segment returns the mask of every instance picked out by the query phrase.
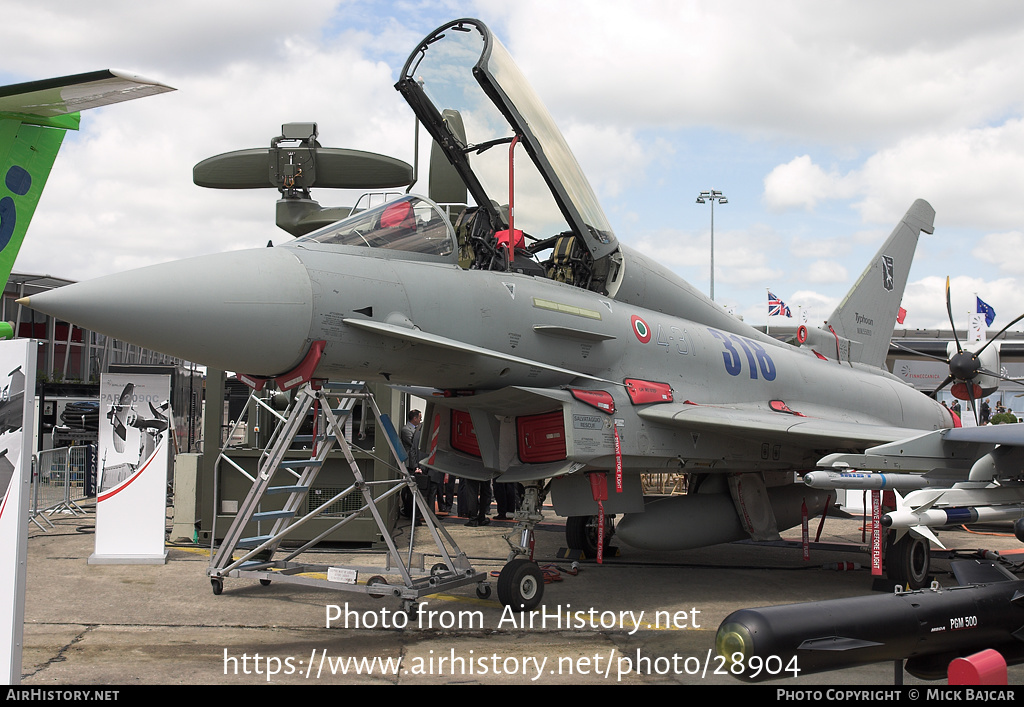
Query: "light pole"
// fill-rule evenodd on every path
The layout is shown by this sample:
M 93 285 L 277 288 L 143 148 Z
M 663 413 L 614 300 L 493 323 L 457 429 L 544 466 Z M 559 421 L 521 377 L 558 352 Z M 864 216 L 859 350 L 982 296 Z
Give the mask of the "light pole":
M 720 204 L 725 204 L 729 202 L 721 191 L 713 190 L 705 190 L 700 192 L 695 203 L 702 204 L 710 202 L 711 206 L 710 256 L 710 288 L 709 293 L 711 301 L 715 299 L 714 290 L 714 205 L 716 201 Z

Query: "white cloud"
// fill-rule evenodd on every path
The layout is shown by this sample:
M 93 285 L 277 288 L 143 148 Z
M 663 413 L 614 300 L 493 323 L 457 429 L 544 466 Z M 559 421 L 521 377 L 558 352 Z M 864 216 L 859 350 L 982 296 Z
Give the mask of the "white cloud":
M 851 251 L 850 238 L 830 237 L 824 234 L 816 237 L 807 237 L 799 236 L 792 239 L 788 250 L 795 258 L 820 258 L 845 256 Z M 876 243 L 880 240 L 875 233 L 868 243 Z
M 981 128 L 966 128 L 943 134 L 927 134 L 907 138 L 870 156 L 861 166 L 845 173 L 825 169 L 814 163 L 809 155 L 803 155 L 773 169 L 764 179 L 764 202 L 770 208 L 778 210 L 797 208 L 811 210 L 825 200 L 857 199 L 855 206 L 867 223 L 884 223 L 890 221 L 893 213 L 902 213 L 916 198 L 925 198 L 937 210 L 939 226 L 960 226 L 1008 228 L 1024 221 L 1024 200 L 1008 196 L 1024 193 L 1024 119 L 1011 119 L 998 126 Z
M 286 37 L 293 36 L 297 42 L 317 42 L 319 28 L 325 26 L 341 2 L 337 0 L 311 0 L 303 4 L 301 16 L 283 12 L 282 4 L 273 0 L 178 0 L 173 3 L 141 3 L 128 0 L 106 0 L 86 6 L 72 0 L 56 0 L 45 3 L 16 3 L 4 8 L 4 29 L 7 42 L 12 40 L 18 51 L 5 51 L 4 71 L 40 78 L 106 68 L 124 68 L 146 75 L 150 72 L 179 80 L 185 74 L 207 75 L 235 62 L 273 63 L 289 54 L 284 45 Z
M 812 283 L 844 283 L 849 281 L 848 273 L 845 267 L 835 261 L 825 260 L 818 260 L 811 263 L 806 269 L 806 274 L 805 281 Z
M 924 125 L 933 130 L 987 122 L 1021 105 L 1018 87 L 1024 78 L 1024 64 L 1002 59 L 1020 54 L 1024 8 L 1005 1 L 985 13 L 964 5 L 905 2 L 898 8 L 878 3 L 832 2 L 827 13 L 809 12 L 806 3 L 739 1 L 721 7 L 665 0 L 631 3 L 627 21 L 608 21 L 620 7 L 617 3 L 592 1 L 587 3 L 525 0 L 503 8 L 481 4 L 495 23 L 508 28 L 511 39 L 507 43 L 529 75 L 538 76 L 538 92 L 558 110 L 577 115 L 599 113 L 636 125 L 711 125 L 760 134 L 818 139 L 844 138 L 870 145 L 915 133 Z
M 989 234 L 983 237 L 972 250 L 972 255 L 981 260 L 995 264 L 1002 272 L 1018 274 L 1024 274 L 1024 257 L 1020 257 L 1024 250 L 1024 234 L 1020 230 L 1001 233 Z
M 625 188 L 633 187 L 647 178 L 648 171 L 653 162 L 665 162 L 675 149 L 663 140 L 650 144 L 643 143 L 631 129 L 609 124 L 600 125 L 577 123 L 570 123 L 560 127 L 580 165 L 598 196 L 608 198 L 620 195 Z
M 791 208 L 801 208 L 810 211 L 823 199 L 839 198 L 853 194 L 853 180 L 834 171 L 826 173 L 824 169 L 813 163 L 809 155 L 803 155 L 773 169 L 764 179 L 764 202 L 770 209 L 779 210 Z
M 1024 120 L 1015 117 L 995 127 L 965 128 L 941 134 L 927 134 L 907 138 L 869 158 L 856 176 L 864 189 L 858 206 L 865 220 L 874 221 L 916 198 L 925 198 L 935 207 L 943 225 L 1001 228 L 1013 227 L 1024 221 L 1024 200 L 1008 195 L 1024 193 Z
M 992 326 L 993 334 L 1024 312 L 1024 304 L 1020 298 L 1021 282 L 1014 278 L 1004 278 L 993 280 L 968 276 L 954 276 L 950 280 L 951 307 L 954 321 L 958 329 L 966 328 L 969 313 L 976 311 L 976 295 L 997 311 L 997 317 Z M 902 306 L 908 311 L 906 324 L 909 329 L 926 328 L 949 329 L 949 317 L 946 309 L 945 290 L 946 282 L 944 277 L 930 276 L 908 283 Z
M 805 289 L 792 292 L 786 302 L 793 311 L 794 318 L 798 318 L 798 310 L 807 320 L 808 326 L 820 326 L 825 319 L 833 312 L 839 302 L 839 298 L 830 296 L 813 290 Z

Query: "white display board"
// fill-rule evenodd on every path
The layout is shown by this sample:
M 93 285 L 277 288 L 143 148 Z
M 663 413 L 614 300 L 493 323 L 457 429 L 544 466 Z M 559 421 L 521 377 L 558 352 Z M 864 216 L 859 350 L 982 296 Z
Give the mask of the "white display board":
M 168 559 L 165 544 L 166 495 L 173 416 L 170 407 L 170 376 L 138 374 L 103 374 L 100 388 L 99 464 L 94 554 L 89 557 L 88 564 L 163 564 Z
M 19 684 L 21 676 L 25 586 L 27 555 L 28 511 L 33 430 L 33 416 L 37 342 L 33 340 L 0 341 L 0 490 L 2 497 L 0 504 L 0 665 L 7 684 Z

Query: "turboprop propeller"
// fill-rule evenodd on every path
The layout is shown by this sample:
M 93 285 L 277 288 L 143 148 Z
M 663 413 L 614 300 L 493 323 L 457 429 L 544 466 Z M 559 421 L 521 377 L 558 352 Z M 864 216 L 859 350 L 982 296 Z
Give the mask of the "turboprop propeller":
M 954 340 L 948 344 L 946 359 L 909 348 L 893 341 L 893 346 L 916 354 L 944 362 L 949 366 L 949 373 L 942 383 L 929 394 L 934 397 L 947 386 L 952 383 L 951 393 L 955 398 L 966 401 L 970 404 L 976 423 L 980 424 L 979 408 L 974 401 L 993 393 L 997 390 L 999 379 L 1021 384 L 1019 380 L 1006 376 L 999 372 L 1000 367 L 998 347 L 990 346 L 1015 324 L 1024 319 L 1023 313 L 986 341 L 977 344 L 961 343 L 957 334 L 951 307 L 950 282 L 947 276 L 946 287 L 946 306 Z

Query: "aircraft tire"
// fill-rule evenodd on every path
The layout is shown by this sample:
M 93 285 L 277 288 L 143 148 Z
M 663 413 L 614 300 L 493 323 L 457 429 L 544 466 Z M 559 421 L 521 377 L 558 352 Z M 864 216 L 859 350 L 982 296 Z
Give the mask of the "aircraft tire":
M 571 516 L 567 519 L 565 527 L 566 543 L 569 548 L 575 550 L 581 550 L 587 559 L 597 558 L 598 515 L 590 516 Z M 608 548 L 613 532 L 613 520 L 614 516 L 605 514 L 605 532 L 604 547 Z
M 530 611 L 540 604 L 544 590 L 544 581 L 543 574 L 536 563 L 524 558 L 516 558 L 506 564 L 499 574 L 497 585 L 497 592 L 500 603 L 505 606 L 509 606 L 518 611 Z
M 930 580 L 930 547 L 927 539 L 916 536 L 912 533 L 908 533 L 896 543 L 889 539 L 886 550 L 886 576 L 895 583 L 911 589 L 920 589 L 929 586 Z

